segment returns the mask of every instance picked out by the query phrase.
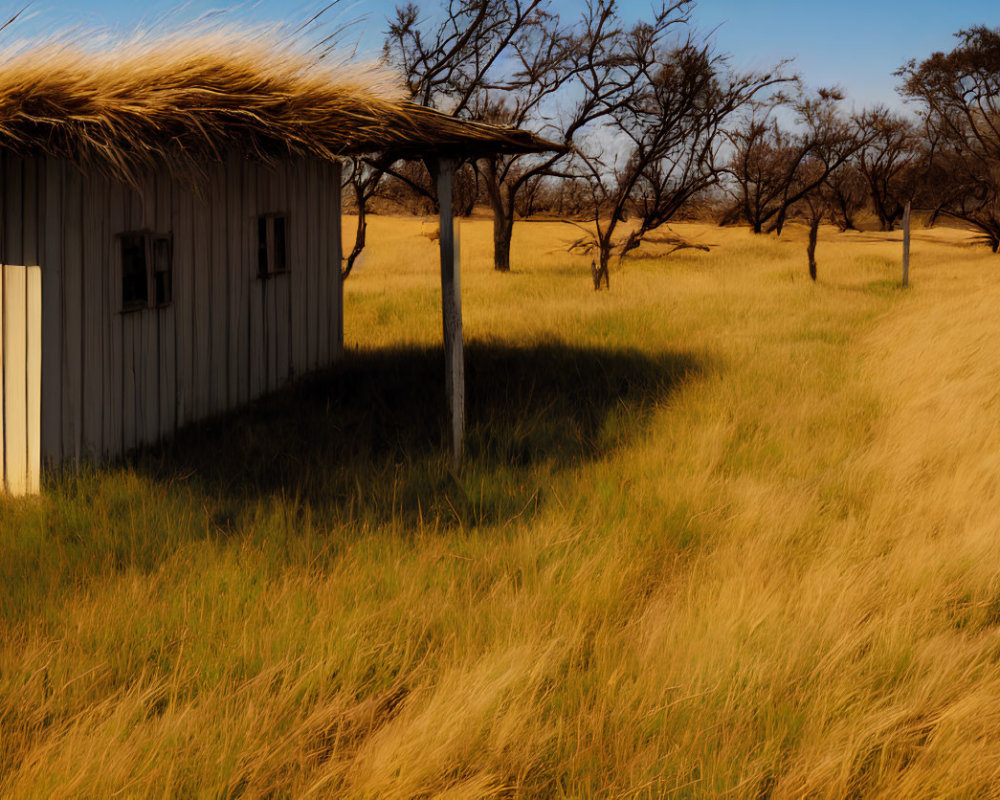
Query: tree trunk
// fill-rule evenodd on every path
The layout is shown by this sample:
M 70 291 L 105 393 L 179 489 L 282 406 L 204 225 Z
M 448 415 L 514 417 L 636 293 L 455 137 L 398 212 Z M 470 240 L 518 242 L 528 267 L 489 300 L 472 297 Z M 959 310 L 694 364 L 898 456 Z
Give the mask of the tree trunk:
M 493 222 L 494 260 L 494 271 L 505 272 L 510 272 L 510 253 L 514 220 L 513 213 L 509 213 L 499 204 L 495 204 Z
M 849 230 L 857 230 L 848 205 L 847 199 L 842 195 L 838 197 L 838 202 L 840 211 L 842 226 L 840 229 L 843 232 Z
M 605 287 L 609 289 L 610 240 L 608 243 L 600 242 L 598 249 L 598 262 L 596 265 L 592 260 L 592 275 L 595 291 L 600 291 L 602 281 Z
M 872 198 L 874 209 L 879 220 L 879 230 L 883 232 L 890 232 L 892 229 L 892 223 L 886 211 L 879 200 L 877 196 L 873 195 Z
M 509 188 L 503 186 L 499 181 L 495 164 L 489 162 L 484 173 L 484 184 L 493 214 L 494 270 L 500 272 L 509 272 L 511 267 L 510 262 L 510 252 L 515 213 L 515 193 Z
M 782 233 L 783 227 L 785 223 L 787 214 L 787 206 L 783 206 L 779 211 L 772 229 L 774 233 L 779 237 Z
M 809 236 L 807 250 L 810 278 L 815 282 L 817 279 L 817 268 L 815 256 L 820 218 L 815 217 L 810 220 Z
M 364 249 L 366 242 L 366 231 L 367 227 L 366 218 L 366 202 L 359 191 L 357 198 L 357 218 L 356 237 L 354 245 L 349 255 L 347 256 L 346 263 L 341 266 L 341 273 L 342 279 L 346 279 L 350 274 L 358 258 Z

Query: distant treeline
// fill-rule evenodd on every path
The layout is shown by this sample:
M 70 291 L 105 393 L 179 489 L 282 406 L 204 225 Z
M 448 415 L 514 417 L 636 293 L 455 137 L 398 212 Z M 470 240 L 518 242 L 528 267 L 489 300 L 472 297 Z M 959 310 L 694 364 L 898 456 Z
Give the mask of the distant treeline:
M 695 32 L 692 0 L 662 3 L 649 18 L 626 24 L 614 0 L 593 0 L 575 19 L 562 20 L 546 0 L 445 0 L 438 6 L 402 5 L 388 21 L 384 58 L 404 74 L 411 101 L 461 118 L 530 129 L 564 148 L 545 155 L 494 155 L 464 162 L 456 172 L 455 212 L 467 215 L 478 205 L 488 205 L 494 219 L 494 267 L 509 271 L 512 229 L 516 218 L 547 213 L 577 223 L 584 235 L 583 249 L 593 254 L 595 289 L 608 283 L 610 261 L 638 247 L 646 235 L 673 219 L 695 216 L 780 234 L 788 219 L 804 220 L 814 229 L 825 220 L 844 230 L 855 228 L 864 213 L 886 232 L 898 225 L 908 201 L 931 222 L 950 217 L 976 229 L 995 252 L 1000 240 L 1000 31 L 978 26 L 958 33 L 954 50 L 905 63 L 898 71 L 901 95 L 913 101 L 914 115 L 899 114 L 882 105 L 847 114 L 841 88 L 808 89 L 787 60 L 766 71 L 738 71 L 710 38 Z M 366 211 L 387 207 L 428 214 L 436 208 L 434 185 L 424 164 L 375 157 L 356 161 L 348 179 L 348 207 L 358 213 L 357 243 L 345 259 L 345 278 L 363 248 Z

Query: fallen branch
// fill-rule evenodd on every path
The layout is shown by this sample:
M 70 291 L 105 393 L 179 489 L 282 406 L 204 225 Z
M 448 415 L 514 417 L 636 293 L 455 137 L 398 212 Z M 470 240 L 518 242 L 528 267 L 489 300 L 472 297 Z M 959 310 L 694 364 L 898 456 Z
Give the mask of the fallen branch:
M 648 235 L 639 240 L 635 240 L 631 236 L 627 236 L 617 241 L 612 245 L 611 254 L 618 254 L 619 264 L 629 252 L 636 249 L 642 244 L 667 245 L 671 246 L 665 255 L 669 256 L 680 250 L 693 249 L 705 252 L 710 252 L 709 245 L 689 241 L 671 232 L 667 234 L 656 234 Z M 588 255 L 592 254 L 598 246 L 596 235 L 588 231 L 587 235 L 571 241 L 565 244 L 566 251 L 573 254 Z M 562 221 L 583 228 L 583 226 L 569 220 Z

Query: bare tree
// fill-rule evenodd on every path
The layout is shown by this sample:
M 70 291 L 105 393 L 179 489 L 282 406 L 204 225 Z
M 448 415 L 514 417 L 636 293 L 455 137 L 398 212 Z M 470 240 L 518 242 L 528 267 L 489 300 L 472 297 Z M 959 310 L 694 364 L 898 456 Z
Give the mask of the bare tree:
M 422 20 L 418 6 L 411 2 L 398 7 L 388 29 L 384 50 L 387 59 L 401 68 L 406 78 L 412 102 L 458 116 L 466 116 L 466 111 L 483 89 L 499 80 L 510 45 L 526 26 L 538 25 L 545 16 L 542 0 L 448 0 L 439 21 Z
M 852 162 L 847 162 L 829 176 L 823 188 L 830 211 L 830 220 L 842 232 L 849 230 L 856 230 L 855 217 L 866 205 L 868 200 L 867 185 L 863 175 Z
M 540 17 L 539 24 L 525 27 L 512 43 L 512 55 L 517 68 L 506 85 L 489 87 L 480 96 L 480 114 L 487 120 L 519 127 L 533 126 L 563 144 L 564 150 L 547 156 L 497 155 L 484 159 L 484 183 L 494 216 L 494 265 L 497 270 L 508 271 L 513 226 L 521 195 L 551 176 L 569 177 L 559 166 L 569 156 L 579 135 L 614 111 L 631 76 L 622 67 L 623 60 L 618 48 L 624 37 L 614 0 L 590 0 L 574 27 L 562 27 L 555 16 Z M 693 0 L 676 0 L 662 5 L 652 26 L 662 31 L 687 20 L 687 12 Z M 559 106 L 567 107 L 560 113 Z
M 411 101 L 460 117 L 473 117 L 472 102 L 496 79 L 495 74 L 506 67 L 505 60 L 512 41 L 526 27 L 538 25 L 542 16 L 543 0 L 449 0 L 438 20 L 425 20 L 414 2 L 399 6 L 390 20 L 384 45 L 385 58 L 400 68 L 406 79 Z M 358 215 L 355 244 L 346 258 L 342 273 L 348 276 L 365 244 L 367 207 L 372 198 L 384 188 L 384 176 L 392 176 L 403 193 L 422 198 L 432 207 L 436 206 L 436 193 L 427 171 L 387 158 L 354 160 L 351 171 L 344 185 L 351 190 Z M 467 165 L 457 170 L 455 200 L 460 214 L 469 214 L 478 198 L 479 176 Z
M 726 57 L 713 52 L 711 43 L 697 40 L 693 35 L 668 48 L 663 40 L 674 22 L 660 14 L 651 23 L 641 24 L 623 37 L 616 92 L 603 101 L 611 105 L 605 125 L 578 151 L 577 164 L 588 182 L 590 205 L 589 224 L 596 254 L 593 276 L 596 289 L 609 284 L 609 262 L 616 245 L 622 255 L 639 246 L 646 235 L 669 221 L 685 204 L 720 181 L 718 158 L 725 124 L 761 91 L 783 80 L 779 74 L 740 74 L 730 70 Z M 619 238 L 619 224 L 626 222 L 633 212 L 637 221 Z
M 520 96 L 524 91 L 536 91 L 529 77 L 514 71 L 518 52 L 531 50 L 527 42 L 544 41 L 551 31 L 558 31 L 558 19 L 546 12 L 544 0 L 449 0 L 437 17 L 425 18 L 415 3 L 399 6 L 390 22 L 384 47 L 385 59 L 400 68 L 406 79 L 412 102 L 458 117 L 502 124 L 517 124 L 521 119 L 510 119 L 507 106 L 513 99 L 522 104 Z M 415 192 L 433 200 L 436 195 L 429 177 L 398 176 Z M 456 194 L 465 196 L 464 208 L 470 211 L 479 194 L 460 191 Z M 547 74 L 549 61 L 539 56 L 538 72 Z M 474 185 L 477 190 L 483 172 L 460 171 L 476 178 Z
M 783 131 L 772 117 L 774 104 L 756 104 L 741 124 L 729 133 L 732 154 L 727 170 L 731 177 L 737 206 L 756 234 L 767 229 L 780 234 L 792 208 L 823 185 L 856 152 L 862 141 L 854 124 L 840 113 L 839 104 L 843 96 L 837 89 L 821 89 L 813 97 L 800 93 L 784 102 L 794 112 L 797 131 Z
M 352 193 L 357 217 L 355 240 L 351 250 L 343 260 L 341 271 L 342 280 L 349 277 L 366 244 L 368 203 L 378 190 L 386 167 L 385 162 L 369 162 L 359 157 L 351 159 L 351 169 L 343 186 L 349 187 Z
M 896 73 L 903 78 L 902 94 L 922 104 L 920 113 L 929 147 L 930 159 L 921 193 L 921 205 L 931 209 L 935 216 L 943 214 L 965 222 L 979 231 L 995 253 L 1000 249 L 1000 30 L 979 26 L 956 33 L 959 43 L 950 53 L 935 53 L 921 62 L 912 59 Z
M 789 185 L 795 180 L 801 159 L 789 133 L 782 130 L 771 116 L 771 104 L 750 104 L 742 123 L 726 133 L 733 151 L 726 171 L 732 179 L 730 186 L 735 200 L 731 213 L 724 216 L 723 223 L 735 222 L 740 216 L 750 225 L 754 233 L 762 233 L 764 226 L 778 211 L 781 200 L 789 191 Z
M 562 151 L 546 155 L 496 154 L 481 159 L 479 172 L 494 220 L 494 269 L 508 272 L 513 228 L 518 211 L 532 204 L 521 202 L 522 196 L 540 185 L 543 178 L 561 175 L 559 164 L 567 158 L 579 134 L 613 109 L 608 97 L 619 91 L 621 54 L 614 47 L 623 38 L 614 0 L 589 0 L 577 22 L 567 26 L 540 0 L 505 0 L 489 2 L 478 0 L 451 0 L 437 28 L 421 20 L 413 4 L 397 10 L 386 48 L 387 56 L 407 73 L 414 100 L 464 118 L 521 128 L 531 128 L 564 145 Z M 657 20 L 665 27 L 683 21 L 693 0 L 672 0 L 661 8 Z
M 509 56 L 514 68 L 505 81 L 485 86 L 476 98 L 475 111 L 478 118 L 494 123 L 520 128 L 527 126 L 557 128 L 553 123 L 546 124 L 542 116 L 547 106 L 570 81 L 574 74 L 573 56 L 578 34 L 562 27 L 557 16 L 539 13 L 534 23 L 523 27 L 511 42 Z M 505 272 L 510 270 L 510 253 L 515 217 L 522 203 L 520 198 L 538 187 L 545 176 L 552 174 L 553 167 L 566 153 L 562 152 L 547 156 L 494 154 L 481 160 L 484 188 L 493 214 L 494 270 Z M 564 140 L 568 152 L 575 130 L 571 121 L 556 136 Z
M 808 227 L 807 250 L 808 267 L 810 277 L 815 283 L 818 275 L 816 256 L 819 229 L 825 217 L 837 225 L 839 215 L 843 213 L 841 207 L 843 196 L 839 188 L 843 186 L 844 174 L 850 171 L 849 165 L 845 163 L 836 169 L 801 198 L 793 210 L 803 217 Z M 804 181 L 813 183 L 816 177 L 825 171 L 825 163 L 814 157 L 809 157 L 803 163 Z
M 913 124 L 907 119 L 891 112 L 882 105 L 856 115 L 855 120 L 863 142 L 852 161 L 864 179 L 873 211 L 879 220 L 881 231 L 891 231 L 902 216 L 905 203 L 912 196 L 915 173 L 914 165 L 919 155 L 919 138 Z

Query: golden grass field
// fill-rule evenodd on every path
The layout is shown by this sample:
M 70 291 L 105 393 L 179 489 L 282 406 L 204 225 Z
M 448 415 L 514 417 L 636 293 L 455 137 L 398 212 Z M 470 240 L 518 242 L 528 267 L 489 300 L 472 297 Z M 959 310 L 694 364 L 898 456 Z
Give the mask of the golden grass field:
M 492 273 L 487 219 L 462 224 L 464 300 L 470 432 L 466 464 L 452 474 L 446 456 L 436 251 L 414 218 L 372 218 L 366 264 L 347 285 L 344 366 L 122 466 L 53 477 L 43 498 L 0 505 L 0 795 L 5 797 L 684 798 L 1000 798 L 1000 260 L 958 230 L 916 232 L 910 291 L 898 290 L 900 234 L 821 232 L 818 284 L 807 277 L 804 232 L 793 226 L 781 239 L 692 223 L 675 228 L 712 252 L 642 253 L 612 273 L 610 292 L 592 292 L 587 259 L 559 251 L 574 230 L 558 223 L 518 224 L 510 275 Z

